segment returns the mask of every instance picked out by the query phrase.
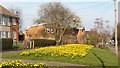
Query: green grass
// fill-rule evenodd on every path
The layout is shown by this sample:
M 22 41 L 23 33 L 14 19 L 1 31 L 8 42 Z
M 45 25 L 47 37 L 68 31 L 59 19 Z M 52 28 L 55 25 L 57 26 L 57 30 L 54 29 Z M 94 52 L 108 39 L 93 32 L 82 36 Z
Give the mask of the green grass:
M 43 60 L 52 61 L 56 61 L 68 63 L 80 64 L 81 65 L 96 66 L 118 66 L 118 62 L 117 64 L 118 60 L 117 57 L 107 49 L 94 48 L 90 51 L 89 52 L 85 57 L 75 57 L 74 59 L 69 57 L 59 56 L 55 56 L 45 55 L 37 56 L 35 57 L 34 55 L 26 56 L 21 56 L 20 53 L 13 53 L 7 54 L 3 53 L 2 56 L 2 58 L 11 59 L 19 59 L 34 60 Z

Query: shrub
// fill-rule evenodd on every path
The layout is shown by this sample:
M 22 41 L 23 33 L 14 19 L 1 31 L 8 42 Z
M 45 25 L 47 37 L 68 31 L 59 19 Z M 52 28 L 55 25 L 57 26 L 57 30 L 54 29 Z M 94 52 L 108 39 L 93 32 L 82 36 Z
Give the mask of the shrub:
M 11 48 L 13 44 L 13 39 L 11 38 L 1 38 L 0 40 L 2 44 L 0 46 L 1 49 L 0 50 L 6 50 Z
M 62 39 L 61 45 L 62 44 L 71 44 L 78 43 L 76 37 L 73 35 L 64 35 Z
M 48 46 L 52 45 L 56 45 L 56 41 L 54 40 L 42 39 L 31 39 L 31 41 L 34 41 L 34 45 L 40 47 Z
M 21 50 L 25 49 L 25 47 L 23 43 L 19 42 L 20 43 L 15 44 L 17 43 L 13 43 L 12 50 Z

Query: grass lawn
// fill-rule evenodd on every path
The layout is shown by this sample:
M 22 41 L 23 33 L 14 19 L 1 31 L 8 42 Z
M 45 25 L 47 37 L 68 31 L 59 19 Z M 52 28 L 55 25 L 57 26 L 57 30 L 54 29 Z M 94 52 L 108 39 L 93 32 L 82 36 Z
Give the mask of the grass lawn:
M 118 66 L 118 62 L 117 64 L 118 60 L 117 57 L 107 49 L 93 48 L 93 49 L 89 51 L 87 55 L 84 57 L 79 57 L 77 56 L 74 58 L 62 56 L 56 56 L 46 55 L 42 55 L 36 56 L 32 54 L 28 56 L 27 55 L 21 56 L 20 53 L 16 53 L 4 54 L 3 52 L 2 57 L 2 58 L 11 59 L 19 59 L 34 60 L 43 60 L 52 61 L 56 61 L 68 63 L 80 64 L 81 65 L 96 66 Z

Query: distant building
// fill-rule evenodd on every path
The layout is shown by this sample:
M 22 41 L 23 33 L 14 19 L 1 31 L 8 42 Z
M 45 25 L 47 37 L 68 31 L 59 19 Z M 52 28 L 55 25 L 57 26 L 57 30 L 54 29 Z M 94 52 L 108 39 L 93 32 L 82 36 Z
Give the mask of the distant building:
M 55 39 L 53 34 L 55 33 L 53 32 L 57 31 L 53 28 L 55 27 L 46 27 L 46 24 L 37 24 L 39 25 L 34 25 L 26 28 L 25 33 L 24 31 L 25 37 L 25 39 L 30 38 L 38 38 L 41 39 L 39 38 L 51 39 Z M 85 31 L 84 28 L 76 28 L 78 29 L 74 28 L 68 28 L 70 29 L 66 29 L 65 33 L 63 34 L 67 36 L 74 35 L 78 38 L 74 39 L 75 41 L 76 39 L 78 43 L 84 43 L 84 40 L 82 38 L 84 34 Z
M 7 9 L 0 5 L 0 38 L 14 38 L 12 39 L 16 42 L 18 42 L 18 37 L 19 23 L 19 17 L 17 16 L 18 15 L 11 12 Z

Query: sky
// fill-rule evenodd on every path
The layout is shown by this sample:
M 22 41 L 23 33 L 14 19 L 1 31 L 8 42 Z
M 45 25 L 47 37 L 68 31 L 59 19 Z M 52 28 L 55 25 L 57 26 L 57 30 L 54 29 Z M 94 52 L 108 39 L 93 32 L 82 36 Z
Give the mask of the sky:
M 118 23 L 120 23 L 120 2 L 118 2 Z
M 76 13 L 76 15 L 78 15 L 80 17 L 83 27 L 85 27 L 86 30 L 89 30 L 94 27 L 95 18 L 97 18 L 101 17 L 105 20 L 107 20 L 110 22 L 108 23 L 111 27 L 115 27 L 113 26 L 114 24 L 114 13 L 113 9 L 114 11 L 113 7 L 114 8 L 113 4 L 113 0 L 71 0 L 67 1 L 69 0 L 65 1 L 59 0 L 62 4 L 68 8 L 72 11 Z M 58 1 L 58 0 L 0 0 L 1 1 L 0 4 L 0 5 L 4 6 L 4 7 L 9 9 L 10 8 L 19 8 L 22 12 L 22 22 L 23 28 L 22 26 L 23 31 L 27 26 L 29 26 L 33 25 L 34 21 L 38 16 L 38 12 L 39 8 L 40 5 L 46 3 L 44 2 L 49 2 Z M 120 1 L 120 0 L 116 0 L 119 1 Z

